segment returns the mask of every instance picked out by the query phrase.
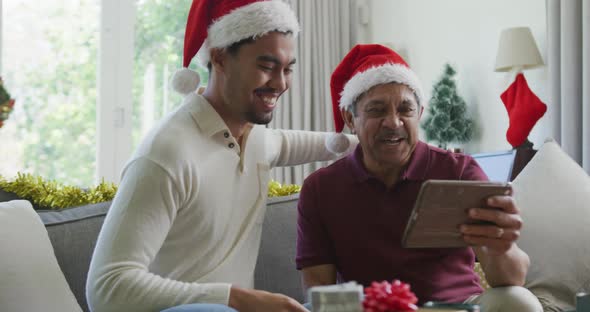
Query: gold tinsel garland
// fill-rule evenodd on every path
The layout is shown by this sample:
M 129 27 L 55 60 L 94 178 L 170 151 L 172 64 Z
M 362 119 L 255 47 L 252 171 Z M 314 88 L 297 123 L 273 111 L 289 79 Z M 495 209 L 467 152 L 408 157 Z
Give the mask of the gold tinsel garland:
M 31 201 L 37 208 L 53 210 L 78 206 L 97 203 L 111 200 L 115 195 L 117 187 L 114 183 L 102 182 L 96 186 L 87 189 L 83 189 L 78 187 L 65 185 L 61 183 L 46 180 L 39 176 L 35 176 L 31 174 L 19 173 L 13 181 L 9 181 L 0 176 L 0 189 L 16 194 L 20 198 Z
M 268 197 L 288 196 L 292 194 L 299 193 L 301 189 L 301 186 L 293 184 L 282 184 L 276 181 L 272 180 L 271 180 L 268 185 Z
M 40 209 L 57 210 L 72 207 L 109 201 L 113 199 L 117 190 L 117 185 L 104 181 L 92 188 L 84 189 L 78 187 L 65 185 L 61 183 L 46 180 L 39 176 L 35 176 L 30 174 L 19 173 L 13 181 L 9 181 L 0 176 L 0 189 L 15 194 L 20 198 L 31 201 L 34 205 Z M 268 185 L 268 197 L 285 196 L 300 192 L 301 187 L 297 185 L 287 184 L 283 185 L 273 180 Z

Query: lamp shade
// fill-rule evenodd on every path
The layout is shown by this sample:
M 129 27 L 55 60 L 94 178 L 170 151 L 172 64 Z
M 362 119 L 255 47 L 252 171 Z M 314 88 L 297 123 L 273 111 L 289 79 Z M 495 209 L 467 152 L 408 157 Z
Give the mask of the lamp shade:
M 543 61 L 531 31 L 529 27 L 517 27 L 513 28 L 509 28 L 502 31 L 500 38 L 496 60 L 495 69 L 496 72 L 505 72 L 510 71 L 515 68 L 524 69 L 530 69 L 544 65 Z

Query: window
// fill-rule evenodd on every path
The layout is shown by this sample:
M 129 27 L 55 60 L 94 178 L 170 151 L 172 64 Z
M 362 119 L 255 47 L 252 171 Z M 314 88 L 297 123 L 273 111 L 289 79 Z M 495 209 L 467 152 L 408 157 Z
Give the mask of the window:
M 95 178 L 96 120 L 96 101 L 97 97 L 96 78 L 99 13 L 99 0 L 58 1 L 52 0 L 3 0 L 2 5 L 2 41 L 1 48 L 2 66 L 1 71 L 6 87 L 16 101 L 15 109 L 4 127 L 0 129 L 0 174 L 11 178 L 18 171 L 29 172 L 74 185 L 89 185 Z
M 182 96 L 170 89 L 169 82 L 172 75 L 182 64 L 182 56 L 185 27 L 188 13 L 192 0 L 170 0 L 166 1 L 150 0 L 138 0 L 137 5 L 137 18 L 135 28 L 134 76 L 133 89 L 133 141 L 135 147 L 155 122 L 182 102 Z M 207 72 L 202 66 L 198 66 L 198 60 L 194 59 L 190 67 L 200 72 L 200 76 L 204 80 L 201 84 L 206 84 Z
M 76 1 L 36 0 L 0 0 L 1 15 L 0 58 L 0 72 L 8 89 L 17 102 L 14 111 L 4 127 L 0 129 L 0 175 L 11 178 L 18 172 L 28 172 L 68 184 L 89 186 L 101 179 L 118 182 L 121 169 L 144 134 L 164 115 L 182 102 L 182 97 L 169 89 L 168 83 L 172 75 L 182 64 L 182 52 L 187 14 L 192 0 L 80 0 Z M 191 67 L 200 72 L 203 79 L 207 77 L 206 69 L 197 66 L 198 60 L 193 60 Z

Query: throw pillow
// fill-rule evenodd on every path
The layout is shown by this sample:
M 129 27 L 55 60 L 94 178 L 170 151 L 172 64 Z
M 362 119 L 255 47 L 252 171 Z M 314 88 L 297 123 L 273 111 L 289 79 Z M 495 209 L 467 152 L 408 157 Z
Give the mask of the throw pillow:
M 0 311 L 82 311 L 70 289 L 57 261 L 45 227 L 29 202 L 22 200 L 0 202 L 0 248 L 2 255 L 0 259 Z
M 518 244 L 530 256 L 531 264 L 525 285 L 537 296 L 548 311 L 573 309 L 575 305 L 575 293 L 590 290 L 590 245 L 588 241 L 590 234 L 590 178 L 586 172 L 562 150 L 555 141 L 547 141 L 513 182 L 516 203 L 521 211 L 524 224 Z

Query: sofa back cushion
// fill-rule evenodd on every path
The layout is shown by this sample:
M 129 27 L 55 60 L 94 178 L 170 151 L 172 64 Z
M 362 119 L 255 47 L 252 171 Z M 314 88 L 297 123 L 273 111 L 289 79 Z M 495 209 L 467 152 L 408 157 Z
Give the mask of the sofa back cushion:
M 565 310 L 573 309 L 575 305 L 575 293 L 590 290 L 590 245 L 588 241 L 590 234 L 590 178 L 586 172 L 562 150 L 556 142 L 548 141 L 539 150 L 533 158 L 514 181 L 515 199 L 521 211 L 524 224 L 518 244 L 532 258 L 525 286 L 538 296 L 546 311 Z
M 4 202 L 9 201 L 20 199 L 16 194 L 10 192 L 4 191 L 4 190 L 0 188 L 0 202 Z
M 92 254 L 103 222 L 111 202 L 98 203 L 100 204 L 89 205 L 57 211 L 40 211 L 38 213 L 46 227 L 50 239 L 58 262 L 68 283 L 78 302 L 84 311 L 89 311 L 86 300 L 85 293 L 86 280 Z
M 3 253 L 0 257 L 0 311 L 58 311 L 69 312 L 81 310 L 60 269 L 46 230 L 38 216 L 28 201 L 20 200 L 0 202 L 0 249 Z
M 297 226 L 297 203 L 299 194 L 289 196 L 269 198 L 264 222 L 262 230 L 262 237 L 258 260 L 255 271 L 255 288 L 272 292 L 281 293 L 293 298 L 301 302 L 305 301 L 301 283 L 300 275 L 296 268 L 295 262 L 296 250 Z

